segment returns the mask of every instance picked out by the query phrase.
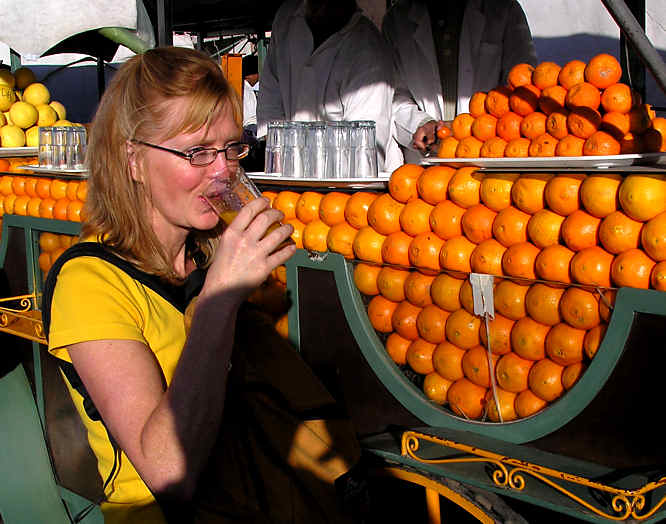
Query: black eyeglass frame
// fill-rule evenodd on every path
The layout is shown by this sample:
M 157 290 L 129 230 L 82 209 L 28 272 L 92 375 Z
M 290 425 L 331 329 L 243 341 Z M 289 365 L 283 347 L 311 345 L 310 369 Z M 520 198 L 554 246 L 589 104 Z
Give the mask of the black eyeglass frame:
M 159 150 L 168 152 L 188 160 L 193 167 L 206 167 L 214 162 L 220 153 L 224 153 L 226 160 L 230 162 L 237 161 L 248 156 L 251 146 L 251 145 L 241 142 L 234 142 L 229 144 L 223 148 L 219 149 L 215 148 L 200 148 L 193 152 L 187 153 L 177 150 L 150 143 L 137 139 L 130 139 L 130 142 L 147 146 Z M 193 163 L 193 156 L 207 150 L 209 152 L 215 151 L 215 155 L 210 162 L 203 164 L 197 164 Z M 230 147 L 240 146 L 244 146 L 244 150 L 240 155 L 235 158 L 231 159 L 228 156 L 228 151 Z

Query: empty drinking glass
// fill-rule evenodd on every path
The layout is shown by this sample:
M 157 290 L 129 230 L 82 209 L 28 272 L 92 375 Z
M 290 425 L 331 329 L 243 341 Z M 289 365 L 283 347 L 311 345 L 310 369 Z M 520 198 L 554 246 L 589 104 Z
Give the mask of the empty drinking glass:
M 302 178 L 304 175 L 305 143 L 305 139 L 307 127 L 304 122 L 287 122 L 284 141 L 282 175 L 291 178 Z
M 372 178 L 378 176 L 376 141 L 376 129 L 374 121 L 351 121 L 350 140 L 352 151 L 351 173 L 352 178 Z
M 338 121 L 334 121 L 326 123 L 326 178 L 349 178 L 351 174 L 350 127 L 348 122 Z
M 283 169 L 283 152 L 285 133 L 287 123 L 283 121 L 273 121 L 268 123 L 267 136 L 265 155 L 265 173 L 282 173 Z
M 306 154 L 305 177 L 310 178 L 323 179 L 326 175 L 326 122 L 317 121 L 315 122 L 309 122 L 307 126 L 306 140 L 305 144 Z

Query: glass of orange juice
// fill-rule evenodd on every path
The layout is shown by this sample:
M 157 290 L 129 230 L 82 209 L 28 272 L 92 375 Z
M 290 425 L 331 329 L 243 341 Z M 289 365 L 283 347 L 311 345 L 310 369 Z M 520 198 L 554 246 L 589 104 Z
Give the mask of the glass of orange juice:
M 261 192 L 247 175 L 242 167 L 238 166 L 229 177 L 214 177 L 209 183 L 202 194 L 202 196 L 228 226 L 238 214 L 242 207 L 249 202 L 262 196 Z M 278 228 L 282 224 L 275 222 L 268 227 L 267 234 Z M 293 239 L 289 238 L 279 246 L 279 248 L 293 243 Z

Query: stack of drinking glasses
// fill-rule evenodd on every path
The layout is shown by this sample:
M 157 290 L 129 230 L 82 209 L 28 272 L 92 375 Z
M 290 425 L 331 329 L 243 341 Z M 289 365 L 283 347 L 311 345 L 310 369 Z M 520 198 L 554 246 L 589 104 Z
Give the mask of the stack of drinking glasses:
M 39 166 L 53 169 L 72 170 L 83 170 L 87 143 L 86 136 L 86 129 L 80 126 L 39 127 L 39 135 L 38 156 Z
M 268 125 L 265 159 L 265 172 L 292 178 L 338 179 L 357 178 L 370 178 L 378 176 L 374 121 L 295 122 L 291 121 L 272 121 Z

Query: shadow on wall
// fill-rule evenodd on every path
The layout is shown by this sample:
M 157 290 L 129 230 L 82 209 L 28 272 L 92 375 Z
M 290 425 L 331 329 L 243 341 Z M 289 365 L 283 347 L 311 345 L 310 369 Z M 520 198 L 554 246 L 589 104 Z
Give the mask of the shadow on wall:
M 575 59 L 587 61 L 599 53 L 608 53 L 619 59 L 620 47 L 618 39 L 586 33 L 582 33 L 563 37 L 551 38 L 535 37 L 534 42 L 536 47 L 538 62 L 552 61 L 562 66 L 568 62 Z M 659 107 L 666 107 L 666 95 L 657 84 L 649 70 L 646 69 L 646 102 Z M 666 49 L 657 49 L 662 58 L 666 63 Z

